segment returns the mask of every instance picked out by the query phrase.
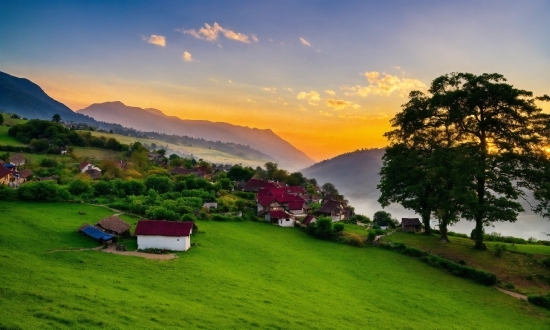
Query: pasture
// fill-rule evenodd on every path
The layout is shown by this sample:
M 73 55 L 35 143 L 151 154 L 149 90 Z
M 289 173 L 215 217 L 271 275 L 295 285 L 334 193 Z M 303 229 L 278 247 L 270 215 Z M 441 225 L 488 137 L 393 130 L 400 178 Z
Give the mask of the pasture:
M 378 248 L 359 248 L 314 239 L 295 228 L 282 228 L 259 222 L 197 222 L 200 232 L 192 236 L 192 242 L 199 244 L 186 252 L 178 253 L 179 259 L 161 261 L 109 254 L 98 251 L 55 251 L 97 247 L 95 241 L 74 232 L 84 222 L 92 223 L 114 213 L 107 208 L 83 204 L 0 202 L 1 219 L 0 250 L 0 328 L 19 329 L 264 329 L 358 329 L 365 328 L 388 329 L 548 329 L 550 325 L 550 312 L 503 294 L 493 288 L 481 286 L 434 269 L 412 258 Z M 133 224 L 136 219 L 124 217 Z

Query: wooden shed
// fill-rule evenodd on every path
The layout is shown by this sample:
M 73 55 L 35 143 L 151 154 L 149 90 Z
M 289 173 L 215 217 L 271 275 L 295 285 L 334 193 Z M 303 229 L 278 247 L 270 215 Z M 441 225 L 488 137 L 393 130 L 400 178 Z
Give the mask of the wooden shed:
M 417 218 L 402 218 L 401 224 L 402 230 L 403 231 L 413 232 L 417 232 L 421 230 L 421 225 L 422 225 L 419 219 Z
M 128 237 L 130 236 L 130 224 L 124 221 L 117 216 L 111 216 L 103 219 L 99 221 L 96 225 L 96 227 L 100 228 L 106 232 L 112 234 L 119 236 Z

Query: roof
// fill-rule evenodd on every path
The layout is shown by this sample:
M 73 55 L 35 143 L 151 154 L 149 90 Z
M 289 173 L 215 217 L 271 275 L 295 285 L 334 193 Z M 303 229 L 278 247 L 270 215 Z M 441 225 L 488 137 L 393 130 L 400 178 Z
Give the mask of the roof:
M 298 210 L 303 209 L 305 201 L 304 203 L 303 199 L 302 201 L 297 201 L 289 202 L 288 205 L 289 210 Z
M 13 174 L 13 172 L 9 169 L 4 166 L 0 166 L 0 178 L 2 178 L 10 174 Z
M 117 216 L 112 216 L 102 219 L 96 224 L 106 230 L 114 232 L 118 234 L 121 234 L 125 232 L 130 229 L 130 224 L 127 223 Z
M 285 188 L 290 192 L 288 193 L 295 194 L 306 194 L 307 192 L 303 187 L 299 186 L 290 186 Z
M 32 171 L 27 169 L 22 169 L 24 170 L 19 171 L 19 174 L 20 178 L 27 178 L 34 174 L 33 173 Z
M 335 209 L 340 208 L 341 204 L 339 201 L 332 200 L 328 200 L 316 211 L 319 213 L 329 214 L 333 212 Z
M 173 171 L 169 172 L 174 175 L 186 175 L 191 173 L 192 172 L 188 169 L 181 166 L 178 166 L 171 170 Z
M 257 192 L 263 187 L 266 185 L 267 181 L 259 179 L 253 178 L 251 178 L 245 185 L 243 188 L 244 191 Z
M 20 164 L 25 162 L 25 159 L 23 155 L 19 154 L 15 154 L 14 156 L 10 157 L 9 161 L 14 164 Z
M 421 224 L 419 218 L 402 218 L 402 223 L 401 221 L 402 226 L 420 226 Z
M 273 196 L 258 196 L 258 203 L 263 206 L 267 206 L 271 204 L 272 202 L 276 201 L 275 197 Z
M 303 225 L 308 226 L 315 218 L 314 216 L 310 214 L 311 215 L 307 215 L 302 222 Z
M 88 226 L 82 230 L 82 232 L 91 237 L 98 240 L 103 240 L 105 241 L 110 240 L 114 238 L 114 236 L 106 233 L 93 226 Z
M 101 171 L 94 169 L 89 169 L 91 170 L 86 170 L 85 173 L 89 175 L 93 180 L 96 180 L 100 178 L 101 176 Z
M 287 218 L 291 216 L 285 212 L 281 210 L 274 210 L 269 212 L 270 216 L 270 218 L 280 219 L 283 218 Z
M 179 237 L 184 236 L 190 236 L 192 230 L 194 226 L 194 222 L 190 221 L 186 222 L 179 222 L 163 220 L 140 220 L 136 226 L 135 235 L 156 236 L 175 236 Z
M 79 169 L 81 170 L 85 168 L 86 166 L 90 164 L 89 162 L 85 161 L 83 162 L 79 165 Z

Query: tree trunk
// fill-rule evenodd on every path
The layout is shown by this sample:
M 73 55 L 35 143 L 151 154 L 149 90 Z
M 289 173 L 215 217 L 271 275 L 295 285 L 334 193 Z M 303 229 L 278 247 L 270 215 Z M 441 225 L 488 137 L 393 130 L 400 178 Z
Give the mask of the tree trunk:
M 448 235 L 447 237 L 448 230 L 447 225 L 447 221 L 443 220 L 440 222 L 440 226 L 439 228 L 442 242 L 449 242 Z
M 484 236 L 483 228 L 483 224 L 482 220 L 476 217 L 475 222 L 476 220 L 475 235 L 475 242 L 474 249 L 482 250 L 486 250 L 487 248 L 485 244 L 483 242 L 483 234 Z
M 430 212 L 424 212 L 422 215 L 422 221 L 424 225 L 424 234 L 429 235 L 432 233 L 430 225 Z

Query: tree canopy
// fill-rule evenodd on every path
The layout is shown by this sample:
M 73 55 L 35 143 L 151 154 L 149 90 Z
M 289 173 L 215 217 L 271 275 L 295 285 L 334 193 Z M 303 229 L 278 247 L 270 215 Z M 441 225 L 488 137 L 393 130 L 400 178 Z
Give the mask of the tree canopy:
M 382 192 L 380 202 L 385 205 L 395 201 L 422 214 L 424 220 L 426 214 L 433 214 L 449 223 L 460 217 L 475 221 L 474 235 L 477 249 L 483 249 L 483 228 L 496 221 L 515 221 L 523 208 L 517 200 L 525 194 L 524 188 L 532 189 L 540 204 L 533 209 L 548 217 L 548 175 L 549 161 L 547 151 L 549 143 L 550 115 L 543 113 L 535 102 L 550 100 L 549 96 L 535 97 L 531 92 L 515 88 L 500 74 L 483 74 L 479 76 L 467 73 L 452 73 L 436 78 L 431 84 L 428 95 L 418 91 L 411 92 L 403 110 L 392 119 L 394 130 L 385 134 L 390 143 L 383 160 L 380 188 Z

